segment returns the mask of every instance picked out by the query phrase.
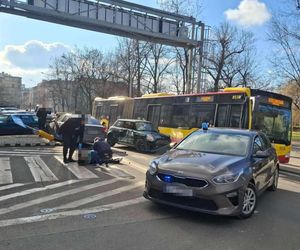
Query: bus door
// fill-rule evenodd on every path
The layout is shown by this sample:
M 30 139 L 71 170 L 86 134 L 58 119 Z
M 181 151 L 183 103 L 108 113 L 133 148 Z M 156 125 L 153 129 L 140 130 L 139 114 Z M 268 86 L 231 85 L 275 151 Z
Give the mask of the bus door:
M 215 126 L 218 127 L 229 127 L 227 126 L 228 122 L 228 117 L 229 105 L 227 104 L 218 104 L 218 106 L 216 116 L 216 121 Z
M 96 106 L 95 117 L 96 119 L 100 120 L 103 113 L 103 106 L 102 105 L 98 105 Z
M 238 104 L 232 104 L 234 105 L 230 105 L 230 111 L 229 122 L 228 127 L 237 128 L 241 128 L 242 109 L 242 105 Z
M 110 105 L 109 116 L 109 124 L 110 126 L 114 124 L 113 123 L 117 120 L 119 111 L 119 107 L 118 104 L 112 104 L 114 105 Z
M 157 129 L 159 124 L 160 119 L 160 115 L 161 107 L 160 105 L 148 105 L 148 111 L 147 120 L 152 122 L 153 126 Z
M 219 127 L 224 127 L 241 128 L 242 112 L 242 105 L 240 104 L 219 104 L 216 116 L 216 126 Z

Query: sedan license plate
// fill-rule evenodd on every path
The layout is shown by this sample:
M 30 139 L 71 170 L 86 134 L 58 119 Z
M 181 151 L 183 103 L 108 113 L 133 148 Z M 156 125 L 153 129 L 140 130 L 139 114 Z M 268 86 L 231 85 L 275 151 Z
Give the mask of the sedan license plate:
M 193 196 L 193 191 L 194 190 L 185 188 L 178 186 L 170 185 L 166 185 L 168 186 L 165 186 L 164 191 L 165 193 L 169 193 L 179 196 L 189 196 L 189 197 Z

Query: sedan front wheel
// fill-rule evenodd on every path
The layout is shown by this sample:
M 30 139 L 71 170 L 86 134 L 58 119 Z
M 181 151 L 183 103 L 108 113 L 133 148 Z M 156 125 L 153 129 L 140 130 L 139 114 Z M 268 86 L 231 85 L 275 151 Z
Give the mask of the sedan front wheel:
M 257 202 L 257 195 L 256 190 L 254 184 L 250 183 L 249 183 L 244 193 L 242 209 L 241 213 L 239 217 L 245 219 L 243 218 L 247 218 L 251 217 L 255 210 Z

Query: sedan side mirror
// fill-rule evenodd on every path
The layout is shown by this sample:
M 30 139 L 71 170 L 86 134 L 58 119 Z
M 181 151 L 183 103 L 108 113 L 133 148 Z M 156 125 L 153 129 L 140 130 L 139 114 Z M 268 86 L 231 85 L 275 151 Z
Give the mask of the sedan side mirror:
M 260 151 L 260 150 L 256 152 L 257 153 L 252 156 L 255 158 L 265 158 L 269 157 L 269 155 L 268 151 Z

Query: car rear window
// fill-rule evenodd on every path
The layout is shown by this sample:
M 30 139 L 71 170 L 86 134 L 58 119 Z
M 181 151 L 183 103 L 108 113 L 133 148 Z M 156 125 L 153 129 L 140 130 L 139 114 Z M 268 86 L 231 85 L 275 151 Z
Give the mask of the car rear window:
M 180 150 L 188 150 L 204 152 L 209 153 L 221 154 L 241 156 L 246 156 L 247 154 L 250 142 L 250 136 L 245 135 L 224 133 L 204 132 L 197 132 L 193 133 L 181 142 L 176 148 Z
M 91 127 L 85 126 L 85 133 L 87 133 L 89 135 L 95 135 L 95 136 L 103 134 L 103 132 L 102 128 L 98 127 Z

